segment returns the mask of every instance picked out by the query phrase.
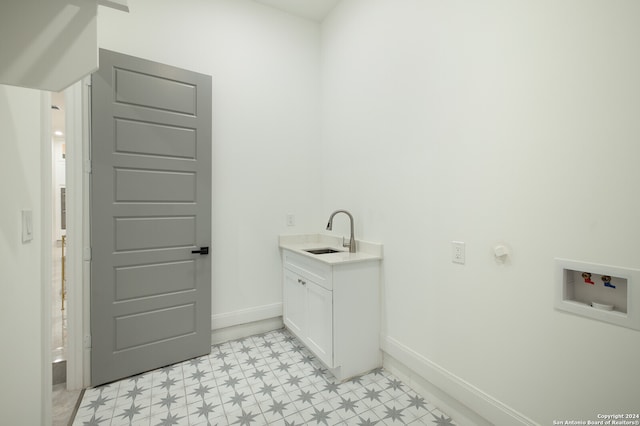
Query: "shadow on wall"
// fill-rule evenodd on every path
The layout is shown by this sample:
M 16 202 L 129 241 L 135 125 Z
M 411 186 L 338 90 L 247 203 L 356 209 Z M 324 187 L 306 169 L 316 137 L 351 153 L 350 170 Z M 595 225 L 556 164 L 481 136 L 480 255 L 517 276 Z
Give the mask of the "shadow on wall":
M 4 49 L 0 54 L 0 83 L 7 83 L 46 90 L 59 91 L 72 84 L 83 76 L 97 69 L 97 5 L 81 0 L 50 0 L 37 4 L 37 10 L 32 10 L 31 2 L 17 3 L 6 6 L 0 19 L 0 37 L 13 41 L 11 48 Z

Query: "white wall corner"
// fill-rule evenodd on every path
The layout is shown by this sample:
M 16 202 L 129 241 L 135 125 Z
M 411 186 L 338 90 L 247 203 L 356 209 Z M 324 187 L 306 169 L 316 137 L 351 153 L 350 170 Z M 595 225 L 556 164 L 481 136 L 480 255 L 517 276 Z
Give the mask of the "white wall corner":
M 539 424 L 469 383 L 391 337 L 381 334 L 380 339 L 382 351 L 419 376 L 427 382 L 461 404 L 468 410 L 463 410 L 488 420 L 491 424 L 502 425 L 519 425 L 534 426 Z M 385 356 L 385 368 L 387 368 L 387 357 Z M 455 418 L 455 413 L 449 413 Z
M 282 316 L 282 302 L 248 308 L 230 312 L 212 315 L 211 322 L 211 329 L 214 330 L 235 326 Z

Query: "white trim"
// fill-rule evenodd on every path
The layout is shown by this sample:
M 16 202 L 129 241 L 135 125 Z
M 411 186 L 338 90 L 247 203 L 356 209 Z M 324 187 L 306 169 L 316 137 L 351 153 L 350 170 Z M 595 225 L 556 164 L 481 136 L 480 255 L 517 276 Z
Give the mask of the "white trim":
M 212 315 L 211 322 L 211 329 L 215 330 L 229 327 L 268 319 L 280 316 L 282 316 L 282 302 L 274 303 L 273 304 L 258 306 L 226 313 Z
M 454 398 L 473 412 L 495 424 L 502 425 L 519 425 L 534 426 L 539 424 L 471 384 L 423 356 L 390 336 L 381 335 L 380 341 L 382 350 L 449 396 Z
M 91 103 L 91 74 L 81 80 L 81 91 L 82 105 L 81 109 L 82 119 L 82 178 L 83 182 L 82 191 L 82 233 L 83 237 L 81 258 L 82 262 L 83 283 L 82 300 L 82 326 L 81 335 L 76 337 L 82 341 L 83 355 L 82 359 L 83 379 L 83 387 L 90 386 L 91 353 L 90 318 L 90 308 L 91 260 L 90 251 L 91 253 L 90 226 L 91 222 L 90 207 L 91 153 L 90 141 L 91 115 L 90 107 Z
M 67 323 L 68 327 L 67 360 L 67 376 L 66 381 L 68 390 L 81 390 L 84 384 L 83 375 L 83 264 L 82 256 L 83 238 L 83 147 L 82 82 L 77 82 L 65 91 L 66 145 L 67 221 L 67 249 L 66 253 L 67 299 Z
M 211 339 L 212 345 L 264 333 L 283 328 L 282 316 L 267 319 L 249 323 L 233 326 L 216 330 L 212 330 L 211 335 Z
M 53 228 L 53 205 L 51 180 L 53 173 L 51 127 L 51 93 L 41 90 L 41 104 L 40 131 L 41 135 L 40 164 L 41 198 L 40 221 L 40 232 L 36 239 L 40 242 L 41 254 L 40 266 L 41 278 L 41 298 L 40 302 L 41 322 L 41 360 L 42 388 L 40 389 L 42 401 L 41 416 L 41 424 L 46 425 L 51 424 L 52 414 L 52 362 L 51 343 L 52 321 L 52 290 L 53 250 L 52 246 Z

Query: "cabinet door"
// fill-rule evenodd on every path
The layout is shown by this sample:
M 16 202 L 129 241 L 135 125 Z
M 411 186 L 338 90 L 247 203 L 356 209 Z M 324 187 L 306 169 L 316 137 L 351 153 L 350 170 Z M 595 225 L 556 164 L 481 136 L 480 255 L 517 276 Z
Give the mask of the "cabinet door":
M 306 343 L 315 354 L 329 367 L 333 367 L 333 333 L 332 326 L 333 322 L 332 317 L 333 307 L 332 292 L 327 290 L 316 284 L 307 280 L 305 286 L 307 294 L 306 313 Z
M 299 276 L 285 268 L 284 273 L 283 300 L 283 320 L 286 326 L 295 334 L 303 340 L 304 334 L 305 304 L 305 296 L 306 290 Z

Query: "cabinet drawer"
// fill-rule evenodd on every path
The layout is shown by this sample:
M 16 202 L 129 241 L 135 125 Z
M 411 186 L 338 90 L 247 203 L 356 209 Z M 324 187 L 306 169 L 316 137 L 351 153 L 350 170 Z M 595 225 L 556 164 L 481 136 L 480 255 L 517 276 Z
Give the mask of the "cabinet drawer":
M 309 280 L 314 282 L 319 285 L 328 290 L 332 290 L 332 279 L 331 266 L 287 250 L 283 250 L 283 263 L 284 267 Z

